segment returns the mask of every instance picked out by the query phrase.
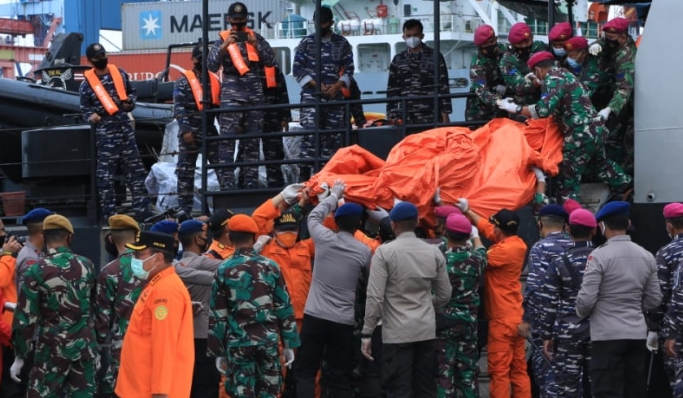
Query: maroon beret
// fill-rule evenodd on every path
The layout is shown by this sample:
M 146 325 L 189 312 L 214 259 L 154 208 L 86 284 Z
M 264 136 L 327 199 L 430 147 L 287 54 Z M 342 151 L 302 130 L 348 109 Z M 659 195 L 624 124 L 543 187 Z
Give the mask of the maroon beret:
M 564 49 L 568 51 L 585 50 L 589 48 L 587 38 L 579 36 L 576 36 L 567 40 L 564 44 Z
M 532 55 L 528 61 L 527 62 L 528 67 L 533 70 L 537 64 L 541 63 L 541 62 L 549 60 L 554 61 L 554 57 L 552 53 L 545 51 L 541 51 L 543 52 L 538 52 Z
M 628 31 L 629 21 L 625 18 L 619 17 L 613 19 L 609 21 L 603 26 L 603 31 L 611 33 L 622 33 Z
M 480 46 L 495 35 L 494 29 L 489 25 L 484 24 L 478 27 L 474 34 L 474 43 L 476 46 Z
M 511 27 L 508 37 L 508 41 L 513 45 L 521 42 L 528 39 L 532 36 L 531 29 L 526 23 L 521 22 L 517 23 Z
M 548 37 L 550 42 L 557 41 L 565 41 L 573 36 L 573 31 L 570 22 L 563 22 L 554 26 L 550 31 Z

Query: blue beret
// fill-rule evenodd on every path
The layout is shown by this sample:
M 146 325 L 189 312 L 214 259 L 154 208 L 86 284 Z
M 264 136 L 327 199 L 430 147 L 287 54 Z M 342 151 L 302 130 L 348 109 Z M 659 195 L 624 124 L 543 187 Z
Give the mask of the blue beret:
M 35 208 L 27 213 L 22 220 L 23 225 L 37 223 L 42 223 L 45 218 L 50 215 L 55 213 L 44 208 Z
M 559 205 L 555 204 L 550 204 L 541 208 L 539 212 L 539 217 L 553 217 L 560 218 L 566 221 L 569 215 L 563 207 Z
M 363 210 L 362 206 L 354 203 L 346 203 L 338 208 L 335 213 L 334 217 L 355 216 L 360 216 Z
M 628 202 L 620 201 L 614 201 L 606 204 L 600 209 L 596 215 L 596 220 L 601 221 L 606 218 L 617 215 L 628 215 L 630 210 L 630 205 Z
M 392 209 L 389 215 L 391 221 L 416 220 L 418 217 L 418 211 L 416 206 L 409 202 L 400 202 Z
M 178 232 L 179 226 L 177 222 L 170 220 L 164 220 L 156 223 L 151 227 L 150 232 L 158 232 L 168 234 L 174 234 Z
M 179 235 L 188 235 L 200 232 L 206 230 L 206 226 L 203 222 L 196 220 L 186 220 L 180 224 L 178 231 Z

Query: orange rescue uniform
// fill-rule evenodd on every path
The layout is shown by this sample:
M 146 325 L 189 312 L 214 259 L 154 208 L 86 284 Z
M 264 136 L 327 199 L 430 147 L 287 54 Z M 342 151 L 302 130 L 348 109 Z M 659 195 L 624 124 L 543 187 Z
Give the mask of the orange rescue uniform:
M 0 294 L 6 301 L 16 303 L 17 301 L 17 291 L 15 282 L 16 274 L 16 259 L 12 256 L 8 255 L 0 256 Z M 13 321 L 13 311 L 4 311 L 1 320 L 11 326 Z
M 530 380 L 527 374 L 525 351 L 525 338 L 518 335 L 518 325 L 522 322 L 523 308 L 522 287 L 520 279 L 528 247 L 519 236 L 511 236 L 497 242 L 494 235 L 494 225 L 484 218 L 480 218 L 476 227 L 488 240 L 495 242 L 488 250 L 488 265 L 484 274 L 485 292 L 484 296 L 486 317 L 489 321 L 488 350 L 488 370 L 491 376 L 490 387 L 490 398 L 507 398 L 511 396 L 510 387 L 512 383 L 512 396 L 522 398 L 531 398 Z
M 234 254 L 234 247 L 225 245 L 221 243 L 214 239 L 205 255 L 209 256 L 209 257 L 221 260 L 225 260 L 226 259 Z
M 144 289 L 134 308 L 123 343 L 120 368 L 115 392 L 118 396 L 128 398 L 148 398 L 154 394 L 168 394 L 168 398 L 185 398 L 190 396 L 194 366 L 194 352 L 193 311 L 190 297 L 186 287 L 175 272 L 175 268 L 171 266 L 154 276 Z

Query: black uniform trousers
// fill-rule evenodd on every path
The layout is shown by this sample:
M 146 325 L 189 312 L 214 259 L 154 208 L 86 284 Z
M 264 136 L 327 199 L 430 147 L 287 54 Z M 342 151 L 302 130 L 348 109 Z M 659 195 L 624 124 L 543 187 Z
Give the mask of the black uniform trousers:
M 645 365 L 647 359 L 646 340 L 606 340 L 604 341 L 592 341 L 590 370 L 592 390 L 594 398 L 636 398 L 647 397 Z
M 219 393 L 219 385 L 221 378 L 215 365 L 215 358 L 207 356 L 207 339 L 194 339 L 195 353 L 195 360 L 194 369 L 191 392 L 190 398 L 218 397 Z
M 411 343 L 389 344 L 384 342 L 382 356 L 383 388 L 387 397 L 396 398 L 436 398 L 436 386 L 435 378 L 437 373 L 437 363 L 434 339 Z

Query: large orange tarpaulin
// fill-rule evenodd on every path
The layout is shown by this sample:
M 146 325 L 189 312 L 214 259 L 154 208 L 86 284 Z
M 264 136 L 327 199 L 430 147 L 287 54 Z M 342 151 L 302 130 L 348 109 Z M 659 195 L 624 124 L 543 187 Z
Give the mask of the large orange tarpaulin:
M 330 187 L 337 178 L 346 182 L 345 200 L 373 208 L 378 206 L 388 209 L 393 208 L 394 198 L 413 203 L 418 207 L 421 218 L 430 219 L 433 208 L 432 199 L 436 189 L 440 186 L 441 198 L 447 204 L 453 203 L 460 197 L 468 198 L 472 209 L 481 215 L 487 217 L 503 208 L 518 209 L 531 202 L 535 192 L 536 178 L 530 167 L 537 166 L 550 175 L 556 175 L 562 158 L 562 135 L 551 119 L 530 120 L 524 124 L 505 119 L 496 119 L 475 131 L 464 128 L 450 127 L 438 128 L 407 137 L 393 148 L 385 162 L 359 146 L 353 146 L 340 149 L 318 174 L 312 177 L 307 184 L 314 194 L 320 192 L 319 184 L 326 181 Z

